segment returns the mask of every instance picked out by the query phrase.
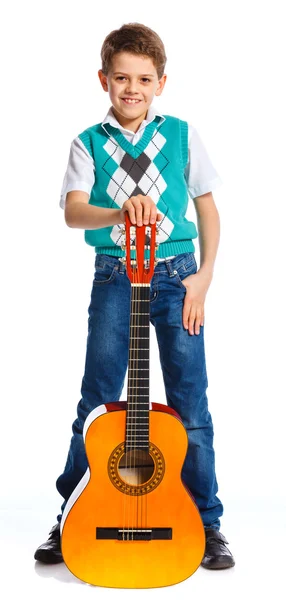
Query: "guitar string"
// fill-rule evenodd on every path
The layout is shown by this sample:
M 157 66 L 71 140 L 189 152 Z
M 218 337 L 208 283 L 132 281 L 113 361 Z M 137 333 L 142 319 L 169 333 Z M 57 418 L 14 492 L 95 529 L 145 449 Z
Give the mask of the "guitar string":
M 133 463 L 133 442 L 135 430 L 134 425 L 134 391 L 133 389 L 134 385 L 134 381 L 132 378 L 136 372 L 135 368 L 136 368 L 135 354 L 136 346 L 136 339 L 133 333 L 132 333 L 135 328 L 136 314 L 136 285 L 135 288 L 131 286 L 132 312 L 133 317 L 132 322 L 133 326 L 135 326 L 131 328 L 131 348 L 132 362 L 131 360 L 132 367 L 130 391 L 129 422 L 129 432 L 128 437 L 130 465 L 129 470 L 126 471 L 130 473 L 130 491 L 132 488 L 132 467 L 134 468 Z M 128 540 L 130 540 L 131 527 L 132 521 L 132 493 L 130 493 L 128 497 Z M 130 268 L 132 274 L 131 254 L 130 250 Z M 132 235 L 129 236 L 132 238 Z M 133 275 L 132 280 L 133 282 Z
M 136 359 L 136 376 L 134 381 L 135 385 L 135 389 L 134 422 L 134 446 L 133 450 L 134 462 L 134 472 L 137 477 L 137 488 L 138 490 L 139 476 L 138 477 L 139 471 L 138 467 L 136 467 L 136 463 L 138 464 L 137 452 L 136 448 L 137 444 L 137 422 L 138 410 L 137 395 L 138 391 L 137 388 L 138 384 L 139 364 L 139 359 L 138 361 L 139 354 L 138 350 L 139 348 L 138 329 L 139 314 L 141 307 L 141 305 L 139 310 L 140 299 L 139 286 L 135 286 L 136 301 L 135 306 L 136 320 L 135 335 L 134 333 L 137 354 Z M 137 499 L 135 495 L 132 505 L 134 507 L 133 528 L 136 526 L 136 517 Z M 137 267 L 136 274 L 136 283 L 139 283 L 138 271 Z M 134 539 L 134 528 L 132 531 L 132 539 Z
M 133 450 L 134 472 L 137 477 L 137 491 L 139 484 L 139 474 L 140 466 L 136 468 L 136 463 L 140 465 L 140 450 L 138 454 L 137 443 L 137 436 L 138 432 L 137 423 L 137 418 L 139 417 L 138 406 L 138 388 L 139 366 L 139 332 L 140 316 L 142 313 L 142 305 L 141 301 L 142 295 L 140 285 L 135 285 L 135 292 L 135 330 L 134 334 L 136 353 L 136 367 L 133 391 L 134 389 L 133 398 L 133 404 L 134 410 L 132 423 L 134 424 L 134 441 Z M 138 494 L 136 494 L 133 503 L 134 508 L 133 527 L 138 527 Z M 136 284 L 139 283 L 138 264 L 137 269 L 135 274 Z M 134 532 L 132 529 L 132 539 L 134 539 Z
M 136 285 L 132 289 L 132 296 L 133 314 L 135 318 L 133 321 L 134 326 L 132 329 L 132 348 L 134 351 L 133 355 L 134 359 L 132 362 L 133 367 L 132 376 L 133 377 L 131 387 L 131 425 L 130 458 L 130 466 L 131 480 L 130 485 L 132 490 L 132 478 L 134 473 L 136 473 L 136 431 L 137 427 L 136 422 L 137 408 L 137 391 L 136 386 L 138 371 L 138 352 L 137 343 L 138 315 L 135 313 L 139 312 L 138 300 L 139 296 L 139 289 Z M 131 523 L 131 527 L 129 526 L 129 536 L 131 528 L 131 540 L 134 540 L 135 517 L 134 513 L 136 510 L 136 498 L 133 497 L 131 492 L 129 502 L 130 509 L 129 512 Z M 131 278 L 138 284 L 138 271 L 136 268 L 135 277 Z
M 135 374 L 135 379 L 132 379 L 132 383 L 131 390 L 132 388 L 131 401 L 132 412 L 131 423 L 132 432 L 131 441 L 131 451 L 130 456 L 131 470 L 130 468 L 131 476 L 131 490 L 132 488 L 132 476 L 135 471 L 135 465 L 136 461 L 135 456 L 136 432 L 136 425 L 135 421 L 136 409 L 136 402 L 135 387 L 134 382 L 136 382 L 137 368 L 136 343 L 136 327 L 132 328 L 135 329 L 135 334 L 132 333 L 133 345 L 134 351 L 135 349 L 134 356 L 135 360 L 131 363 L 135 366 L 133 366 L 132 376 L 133 378 Z M 132 288 L 133 305 L 135 320 L 135 326 L 136 324 L 136 311 L 138 307 L 137 302 L 137 288 L 136 286 Z M 131 531 L 131 539 L 134 539 L 133 531 L 134 523 L 133 517 L 134 503 L 132 500 L 132 495 L 131 493 L 130 498 Z M 137 272 L 136 270 L 134 279 L 136 284 L 137 282 L 136 278 Z
M 128 462 L 129 460 L 128 453 L 131 449 L 132 431 L 132 411 L 131 409 L 132 405 L 131 401 L 128 405 L 128 395 L 131 400 L 132 396 L 132 379 L 129 377 L 129 384 L 127 392 L 126 419 L 125 455 L 125 475 L 124 484 L 125 488 L 129 486 L 128 479 L 128 473 L 131 466 L 131 457 L 130 459 L 130 468 Z M 126 532 L 126 539 L 129 540 L 129 505 L 130 503 L 129 496 L 126 489 L 124 489 L 124 498 L 123 502 L 124 506 L 123 529 L 123 542 L 125 539 L 125 530 Z M 132 365 L 132 338 L 131 334 L 132 330 L 134 313 L 133 308 L 133 289 L 131 285 L 130 325 L 129 334 L 130 340 L 128 353 L 130 361 Z M 131 255 L 129 243 L 130 237 L 129 223 L 126 217 L 126 247 L 129 251 L 130 267 L 131 269 Z M 127 268 L 127 260 L 126 262 L 126 270 Z
M 141 497 L 141 529 L 146 528 L 147 518 L 147 498 L 148 494 L 143 494 Z M 148 291 L 150 286 L 143 287 L 143 296 L 144 300 L 147 300 Z M 148 410 L 147 416 L 148 416 L 147 422 L 148 428 L 148 435 L 149 433 L 149 405 Z M 144 451 L 149 454 L 149 434 L 148 436 L 147 444 L 148 448 Z M 147 324 L 147 319 L 149 324 L 149 317 L 144 316 L 144 324 Z M 147 309 L 147 302 L 144 302 L 145 312 Z M 149 352 L 148 355 L 148 365 L 145 363 L 149 370 Z M 148 469 L 148 464 L 149 460 L 147 456 L 147 471 Z M 146 480 L 146 474 L 144 477 L 144 483 L 146 483 L 145 478 Z M 150 337 L 148 331 L 146 337 Z M 142 387 L 143 391 L 148 388 Z M 144 419 L 144 423 L 146 423 L 146 419 Z M 145 337 L 144 332 L 143 333 L 143 337 Z M 142 449 L 142 456 L 144 453 Z M 143 506 L 145 510 L 143 512 Z M 149 388 L 148 390 L 148 395 L 149 393 Z M 149 399 L 149 394 L 148 396 L 148 401 Z
M 135 396 L 136 400 L 135 407 L 135 416 L 134 420 L 135 428 L 135 432 L 134 463 L 141 464 L 140 457 L 140 450 L 138 454 L 137 443 L 137 418 L 139 414 L 138 411 L 138 392 L 139 370 L 139 330 L 140 319 L 142 312 L 141 298 L 142 296 L 140 287 L 136 285 L 136 293 L 137 299 L 136 306 L 138 307 L 140 303 L 140 308 L 138 311 L 136 307 L 136 317 L 137 323 L 136 328 L 136 334 L 137 356 L 137 363 L 135 384 L 136 386 L 136 392 Z M 138 493 L 134 500 L 134 508 L 135 516 L 134 523 L 135 521 L 138 530 Z M 140 465 L 139 468 L 135 468 L 135 472 L 137 472 L 137 491 L 139 484 L 139 479 Z M 138 268 L 137 271 L 137 283 L 139 283 L 139 279 Z

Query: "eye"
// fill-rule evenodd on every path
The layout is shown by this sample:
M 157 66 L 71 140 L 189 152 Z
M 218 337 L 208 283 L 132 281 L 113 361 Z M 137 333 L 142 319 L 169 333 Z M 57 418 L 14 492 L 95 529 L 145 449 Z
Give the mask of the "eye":
M 118 79 L 121 80 L 126 78 L 123 76 L 117 76 L 116 79 L 117 81 Z M 142 82 L 144 80 L 148 82 L 150 82 L 150 79 L 148 78 L 142 78 Z

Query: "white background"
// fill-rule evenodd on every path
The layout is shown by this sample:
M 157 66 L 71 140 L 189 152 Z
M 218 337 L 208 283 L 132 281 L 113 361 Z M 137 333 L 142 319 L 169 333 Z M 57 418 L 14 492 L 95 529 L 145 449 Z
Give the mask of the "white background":
M 273 593 L 276 599 L 284 598 L 285 586 L 282 576 L 285 547 L 285 383 L 285 113 L 285 22 L 282 17 L 283 2 L 244 1 L 156 2 L 76 2 L 71 0 L 52 2 L 12 2 L 1 8 L 2 83 L 1 142 L 1 358 L 2 373 L 1 444 L 1 501 L 3 569 L 0 586 L 7 586 L 6 598 L 29 586 L 29 594 L 44 598 L 61 591 L 64 597 L 79 597 L 79 593 L 101 594 L 110 597 L 131 594 L 199 596 L 217 598 L 239 598 L 244 591 Z M 54 482 L 64 468 L 83 375 L 87 329 L 87 312 L 93 276 L 94 250 L 84 242 L 84 230 L 67 228 L 59 201 L 71 140 L 86 128 L 101 121 L 110 106 L 109 95 L 103 91 L 98 78 L 101 45 L 107 33 L 125 23 L 138 21 L 156 30 L 165 44 L 167 81 L 162 95 L 153 99 L 160 111 L 190 121 L 197 129 L 224 184 L 213 195 L 221 218 L 221 237 L 212 282 L 206 298 L 205 338 L 208 378 L 208 401 L 214 424 L 218 495 L 224 505 L 221 527 L 236 561 L 234 569 L 212 572 L 201 568 L 183 584 L 159 590 L 123 591 L 89 587 L 74 578 L 64 564 L 48 567 L 35 563 L 33 556 L 36 547 L 46 539 L 62 503 Z M 154 401 L 166 402 L 154 329 L 151 325 L 151 393 Z M 186 217 L 197 219 L 192 200 Z M 199 265 L 199 243 L 195 239 L 196 257 Z

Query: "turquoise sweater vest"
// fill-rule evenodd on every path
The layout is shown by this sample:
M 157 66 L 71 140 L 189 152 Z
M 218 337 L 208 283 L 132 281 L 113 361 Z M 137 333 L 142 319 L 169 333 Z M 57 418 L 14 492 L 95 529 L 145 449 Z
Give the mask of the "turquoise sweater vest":
M 103 124 L 110 135 L 110 137 L 99 123 L 86 129 L 78 136 L 94 160 L 95 168 L 95 179 L 89 199 L 90 204 L 107 208 L 122 208 L 124 201 L 139 194 L 151 196 L 163 218 L 158 222 L 159 232 L 157 239 L 159 246 L 155 255 L 159 258 L 186 252 L 194 252 L 195 248 L 192 240 L 198 236 L 195 224 L 185 218 L 189 200 L 187 184 L 184 173 L 188 158 L 188 123 L 173 116 L 164 115 L 165 119 L 161 124 L 159 115 L 145 127 L 143 135 L 136 145 L 132 145 L 119 130 L 108 123 Z M 96 253 L 104 253 L 119 257 L 125 256 L 125 251 L 120 247 L 123 240 L 123 224 L 92 230 L 85 230 L 85 242 L 94 247 Z M 132 250 L 131 259 L 136 255 Z

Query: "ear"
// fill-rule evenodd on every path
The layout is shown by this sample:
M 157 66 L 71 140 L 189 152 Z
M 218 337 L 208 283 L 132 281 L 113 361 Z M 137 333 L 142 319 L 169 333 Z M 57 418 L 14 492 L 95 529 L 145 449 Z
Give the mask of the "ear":
M 100 82 L 105 92 L 106 91 L 107 93 L 108 89 L 108 83 L 107 76 L 103 74 L 102 70 L 100 69 L 98 72 L 98 76 L 100 80 Z
M 167 76 L 165 73 L 159 81 L 157 89 L 155 93 L 156 97 L 157 96 L 161 95 L 162 92 L 166 82 Z

